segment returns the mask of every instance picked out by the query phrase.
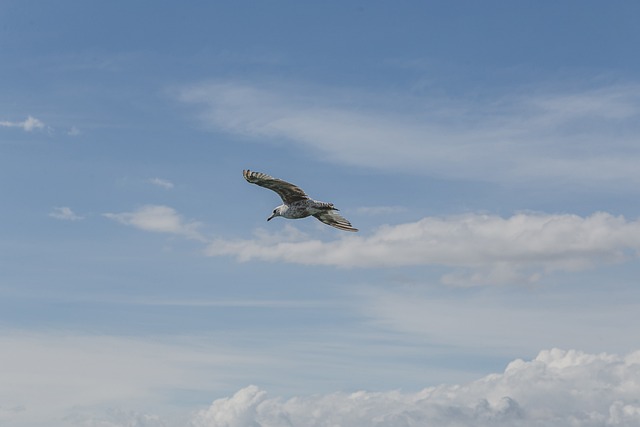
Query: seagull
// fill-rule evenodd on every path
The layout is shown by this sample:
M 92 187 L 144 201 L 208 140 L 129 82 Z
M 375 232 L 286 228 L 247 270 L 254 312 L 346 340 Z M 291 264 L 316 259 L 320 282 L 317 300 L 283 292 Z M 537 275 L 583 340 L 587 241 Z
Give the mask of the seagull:
M 351 223 L 340 215 L 335 212 L 339 210 L 333 206 L 333 204 L 310 199 L 302 189 L 295 185 L 280 179 L 275 178 L 263 173 L 247 170 L 243 170 L 243 176 L 249 182 L 274 191 L 281 197 L 283 204 L 275 208 L 267 221 L 279 216 L 289 219 L 298 219 L 313 216 L 322 222 L 338 229 L 346 231 L 356 232 L 359 230 L 351 226 Z

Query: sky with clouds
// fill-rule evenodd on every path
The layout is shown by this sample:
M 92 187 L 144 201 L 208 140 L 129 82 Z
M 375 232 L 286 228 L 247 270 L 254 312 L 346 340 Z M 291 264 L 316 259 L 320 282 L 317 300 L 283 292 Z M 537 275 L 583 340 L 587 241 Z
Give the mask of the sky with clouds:
M 358 1 L 112 2 L 9 0 L 0 3 L 0 231 L 0 423 L 15 426 L 157 427 L 314 426 L 628 426 L 640 424 L 640 262 L 640 26 L 640 5 L 635 2 Z M 297 184 L 315 199 L 334 203 L 359 232 L 345 233 L 312 219 L 265 221 L 280 201 L 276 194 L 244 181 L 242 169 L 261 171 Z

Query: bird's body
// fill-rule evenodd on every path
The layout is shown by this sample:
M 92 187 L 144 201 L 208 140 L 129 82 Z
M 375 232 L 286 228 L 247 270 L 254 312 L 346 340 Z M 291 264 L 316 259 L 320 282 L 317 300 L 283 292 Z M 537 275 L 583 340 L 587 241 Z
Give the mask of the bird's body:
M 248 182 L 273 190 L 281 197 L 283 204 L 275 208 L 272 214 L 267 220 L 268 221 L 277 216 L 281 216 L 288 219 L 298 219 L 313 216 L 322 222 L 336 228 L 347 231 L 359 231 L 352 227 L 350 222 L 337 213 L 338 209 L 331 203 L 323 202 L 310 199 L 302 189 L 290 183 L 259 172 L 253 172 L 249 170 L 243 170 L 243 176 Z
M 309 216 L 332 210 L 336 210 L 332 204 L 313 200 L 308 198 L 307 200 L 303 200 L 294 202 L 289 205 L 283 204 L 278 207 L 279 215 L 277 215 L 289 219 L 298 219 L 305 218 Z

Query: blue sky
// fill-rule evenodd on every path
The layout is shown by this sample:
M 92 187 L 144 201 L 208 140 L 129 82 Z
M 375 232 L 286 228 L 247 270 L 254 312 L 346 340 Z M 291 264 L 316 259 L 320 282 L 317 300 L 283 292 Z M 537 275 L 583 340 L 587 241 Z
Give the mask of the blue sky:
M 328 420 L 342 425 L 558 425 L 631 425 L 640 419 L 638 252 L 640 248 L 640 112 L 639 5 L 634 2 L 293 2 L 158 2 L 8 1 L 0 3 L 0 228 L 0 372 L 0 419 L 17 426 L 240 426 L 321 425 Z M 264 221 L 280 202 L 276 194 L 245 182 L 240 172 L 248 167 L 293 182 L 319 200 L 333 202 L 360 232 L 347 234 L 312 219 Z

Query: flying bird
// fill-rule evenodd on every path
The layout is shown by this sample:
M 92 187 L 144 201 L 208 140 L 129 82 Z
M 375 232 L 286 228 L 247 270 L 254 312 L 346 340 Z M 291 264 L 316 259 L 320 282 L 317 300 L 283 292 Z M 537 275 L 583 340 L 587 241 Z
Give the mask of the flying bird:
M 289 219 L 298 219 L 313 216 L 322 222 L 338 229 L 353 232 L 359 231 L 352 226 L 350 222 L 336 212 L 338 209 L 333 204 L 310 199 L 302 189 L 295 185 L 280 179 L 275 178 L 263 173 L 247 170 L 243 170 L 243 176 L 249 182 L 274 191 L 281 197 L 283 204 L 275 208 L 267 221 L 279 216 Z

